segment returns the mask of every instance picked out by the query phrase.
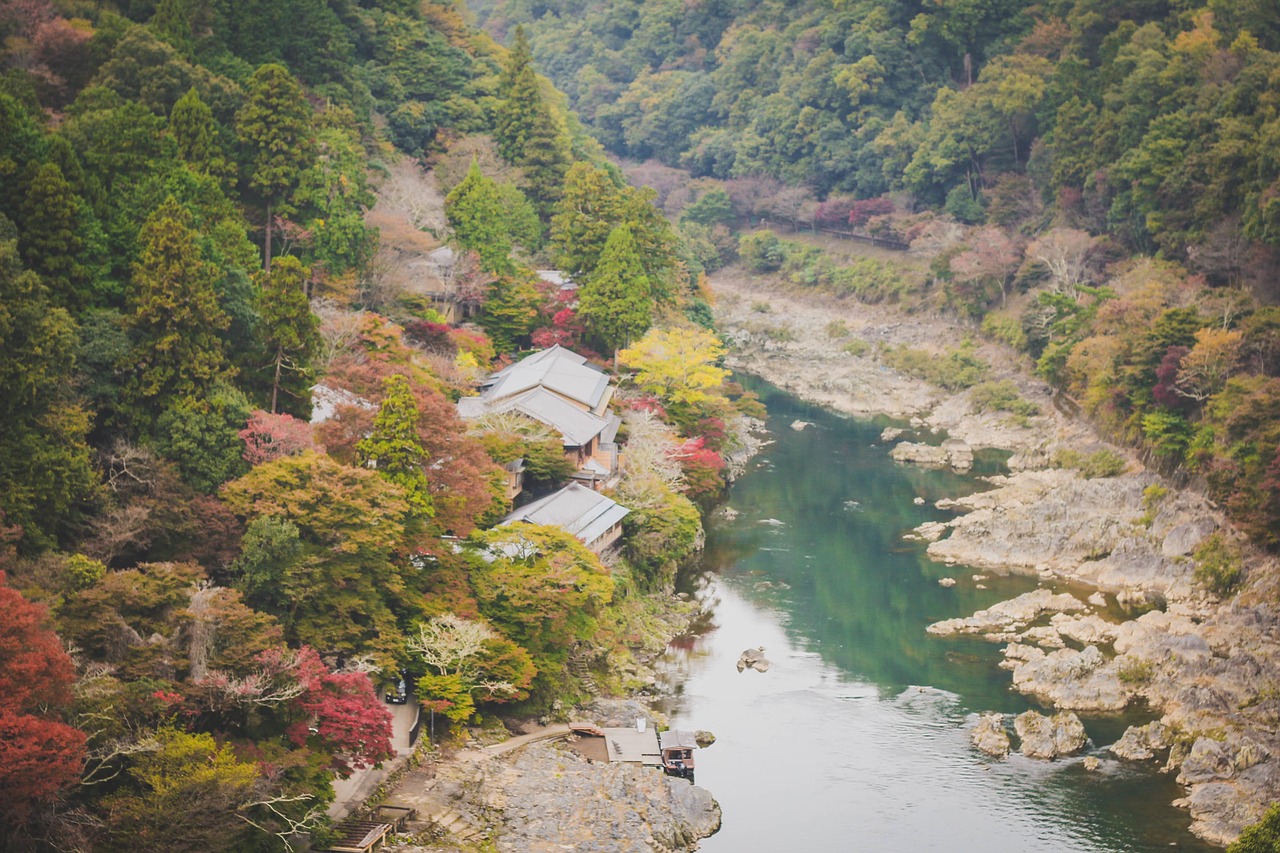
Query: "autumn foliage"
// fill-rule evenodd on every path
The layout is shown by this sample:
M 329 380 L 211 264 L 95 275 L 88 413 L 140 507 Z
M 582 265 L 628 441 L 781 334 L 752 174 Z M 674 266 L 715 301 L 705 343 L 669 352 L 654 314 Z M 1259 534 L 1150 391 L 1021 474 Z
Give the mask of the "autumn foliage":
M 54 632 L 46 625 L 45 608 L 27 601 L 19 592 L 8 585 L 4 571 L 0 570 L 0 828 L 25 822 L 38 804 L 48 801 L 78 778 L 84 758 L 85 734 L 59 720 L 56 710 L 70 702 L 70 686 L 75 676 L 73 665 Z

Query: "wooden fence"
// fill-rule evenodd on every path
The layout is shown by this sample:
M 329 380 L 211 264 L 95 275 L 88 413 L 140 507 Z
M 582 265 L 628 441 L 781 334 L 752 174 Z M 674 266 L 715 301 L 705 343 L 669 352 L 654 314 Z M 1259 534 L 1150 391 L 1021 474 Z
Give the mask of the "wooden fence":
M 829 234 L 845 239 L 868 243 L 875 246 L 896 251 L 908 251 L 910 247 L 907 243 L 897 240 L 848 231 L 842 231 L 834 229 L 816 227 L 812 229 L 819 233 Z

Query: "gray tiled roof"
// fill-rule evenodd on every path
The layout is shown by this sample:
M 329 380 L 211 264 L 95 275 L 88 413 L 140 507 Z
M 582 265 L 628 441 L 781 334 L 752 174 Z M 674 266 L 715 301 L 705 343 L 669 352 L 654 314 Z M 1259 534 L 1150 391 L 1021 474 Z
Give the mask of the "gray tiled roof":
M 546 424 L 561 433 L 565 446 L 576 447 L 585 445 L 606 430 L 611 429 L 616 435 L 615 416 L 601 417 L 577 408 L 556 395 L 540 387 L 511 398 L 497 401 L 482 409 L 480 413 L 515 411 Z M 462 417 L 469 417 L 460 404 L 459 411 Z
M 554 493 L 517 510 L 505 517 L 500 524 L 504 525 L 522 521 L 533 524 L 554 526 L 562 528 L 588 545 L 604 534 L 631 511 L 604 495 L 577 483 L 573 483 Z
M 511 396 L 536 387 L 540 386 L 595 409 L 605 397 L 609 387 L 609 376 L 587 363 L 585 357 L 557 345 L 534 354 L 492 375 L 481 395 L 482 399 L 495 400 Z

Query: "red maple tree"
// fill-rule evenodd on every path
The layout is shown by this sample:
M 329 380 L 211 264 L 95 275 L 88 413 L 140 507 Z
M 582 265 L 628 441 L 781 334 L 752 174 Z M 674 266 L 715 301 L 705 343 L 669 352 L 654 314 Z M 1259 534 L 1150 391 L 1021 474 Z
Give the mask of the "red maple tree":
M 56 634 L 46 625 L 46 608 L 25 599 L 21 593 L 7 585 L 5 572 L 0 569 L 0 826 L 25 823 L 39 803 L 50 800 L 58 791 L 76 781 L 83 766 L 86 735 L 58 720 L 55 709 L 70 702 L 70 687 L 75 677 L 74 667 Z

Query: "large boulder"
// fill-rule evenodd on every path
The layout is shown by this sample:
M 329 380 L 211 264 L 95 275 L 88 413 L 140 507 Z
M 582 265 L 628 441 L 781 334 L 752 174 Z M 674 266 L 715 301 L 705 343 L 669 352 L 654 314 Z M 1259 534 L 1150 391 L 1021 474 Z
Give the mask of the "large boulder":
M 981 715 L 970 733 L 970 738 L 972 745 L 986 754 L 998 757 L 1004 757 L 1008 755 L 1011 747 L 1010 739 L 1005 725 L 1004 716 L 999 713 L 993 712 Z
M 1109 750 L 1118 757 L 1129 760 L 1147 760 L 1155 757 L 1156 751 L 1169 748 L 1168 729 L 1161 721 L 1154 721 L 1142 726 L 1130 726 L 1118 741 L 1110 746 Z
M 1135 686 L 1120 680 L 1117 664 L 1107 660 L 1096 646 L 1088 646 L 1079 651 L 1067 648 L 1057 650 L 1037 658 L 1017 661 L 1012 667 L 1014 687 L 1022 693 L 1034 696 L 1059 708 L 1087 711 L 1116 711 L 1124 709 L 1135 696 Z
M 1050 760 L 1061 755 L 1070 755 L 1082 749 L 1087 741 L 1087 735 L 1081 722 L 1074 713 L 1066 712 L 1047 717 L 1034 711 L 1026 711 L 1015 718 L 1015 729 L 1021 741 L 1021 752 L 1028 757 Z

